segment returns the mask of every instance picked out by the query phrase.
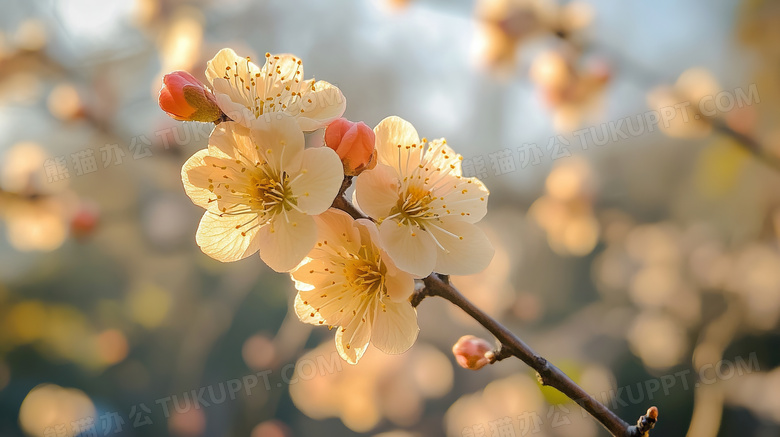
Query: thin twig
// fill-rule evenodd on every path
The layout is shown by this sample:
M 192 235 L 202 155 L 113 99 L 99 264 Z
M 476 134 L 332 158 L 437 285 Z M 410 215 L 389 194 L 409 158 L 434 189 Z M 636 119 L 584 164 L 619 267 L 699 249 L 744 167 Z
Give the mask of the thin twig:
M 331 207 L 339 209 L 346 212 L 354 218 L 354 219 L 367 218 L 359 211 L 348 201 L 344 197 L 340 196 L 335 198 L 333 203 Z
M 351 186 L 353 177 L 351 176 L 345 176 L 344 178 L 338 194 L 335 198 L 331 206 L 333 208 L 339 209 L 346 212 L 356 220 L 361 218 L 370 219 L 370 218 L 364 215 L 346 198 L 345 193 L 347 189 Z
M 434 273 L 423 279 L 425 287 L 414 295 L 411 302 L 418 303 L 426 296 L 439 296 L 453 303 L 491 332 L 501 344 L 501 357 L 505 355 L 504 350 L 509 352 L 532 368 L 537 371 L 540 384 L 555 388 L 577 403 L 597 420 L 615 437 L 637 437 L 644 436 L 654 425 L 656 420 L 649 410 L 648 415 L 640 417 L 637 426 L 631 426 L 576 384 L 570 377 L 537 353 L 529 346 L 505 327 L 476 306 L 461 294 L 458 290 Z M 657 418 L 657 409 L 651 408 Z

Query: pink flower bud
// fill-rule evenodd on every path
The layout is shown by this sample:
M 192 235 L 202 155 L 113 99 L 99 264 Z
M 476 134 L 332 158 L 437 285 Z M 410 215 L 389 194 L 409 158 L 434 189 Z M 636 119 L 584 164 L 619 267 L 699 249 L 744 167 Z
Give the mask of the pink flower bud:
M 338 154 L 342 161 L 345 175 L 350 176 L 356 176 L 364 170 L 373 168 L 376 164 L 375 135 L 372 129 L 362 122 L 351 122 L 343 117 L 329 124 L 325 132 L 325 143 Z
M 455 344 L 452 349 L 454 355 L 459 365 L 464 368 L 474 370 L 478 370 L 490 363 L 490 359 L 485 355 L 493 352 L 493 346 L 485 340 L 471 335 L 467 335 L 460 338 Z
M 158 100 L 160 108 L 173 118 L 180 121 L 214 122 L 220 119 L 222 112 L 217 105 L 215 97 L 203 84 L 190 74 L 184 71 L 175 71 L 163 76 L 163 86 L 160 91 Z

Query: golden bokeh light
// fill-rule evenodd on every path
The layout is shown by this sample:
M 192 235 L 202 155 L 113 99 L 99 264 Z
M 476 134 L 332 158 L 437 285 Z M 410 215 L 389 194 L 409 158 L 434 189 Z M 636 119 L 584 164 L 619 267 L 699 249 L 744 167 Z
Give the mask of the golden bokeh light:
M 83 109 L 81 99 L 78 91 L 74 85 L 67 83 L 62 83 L 53 88 L 49 95 L 47 103 L 49 110 L 54 116 L 62 120 L 70 120 L 78 117 L 81 113 Z
M 667 369 L 681 363 L 689 345 L 687 334 L 683 326 L 673 318 L 662 313 L 646 311 L 639 314 L 635 319 L 628 333 L 627 338 L 632 351 L 641 359 L 646 366 L 655 369 Z
M 96 410 L 90 398 L 80 390 L 73 388 L 65 388 L 52 384 L 43 384 L 32 389 L 27 395 L 22 403 L 19 415 L 19 422 L 23 430 L 31 437 L 48 437 L 51 432 L 50 427 L 64 426 L 69 430 L 72 423 L 85 419 L 95 420 Z
M 131 317 L 139 324 L 148 329 L 154 329 L 163 324 L 172 304 L 172 298 L 166 290 L 155 284 L 149 283 L 143 283 L 134 288 L 128 295 L 126 305 Z
M 571 157 L 556 165 L 545 180 L 546 194 L 535 201 L 529 209 L 528 214 L 546 232 L 550 249 L 562 256 L 584 256 L 592 252 L 598 242 L 601 230 L 592 205 L 595 187 L 595 181 L 589 163 L 581 158 Z
M 22 50 L 35 51 L 43 49 L 47 42 L 47 31 L 45 23 L 42 20 L 33 18 L 22 21 L 18 26 L 14 38 L 15 45 Z
M 526 374 L 517 374 L 490 382 L 483 391 L 462 396 L 450 406 L 445 416 L 446 436 L 455 437 L 466 435 L 464 431 L 468 429 L 473 432 L 475 426 L 482 426 L 486 432 L 490 432 L 489 423 L 508 417 L 513 419 L 525 413 L 532 413 L 546 414 L 545 403 L 536 382 Z M 542 436 L 547 434 L 543 433 L 536 434 Z
M 452 387 L 453 372 L 451 364 L 445 355 L 437 349 L 419 342 L 408 352 L 400 355 L 386 355 L 372 347 L 368 349 L 358 365 L 349 365 L 340 361 L 332 341 L 328 341 L 306 354 L 297 361 L 295 374 L 290 385 L 290 394 L 296 407 L 308 416 L 319 420 L 331 417 L 339 417 L 346 426 L 356 432 L 369 432 L 384 418 L 400 426 L 412 426 L 420 420 L 425 399 L 443 397 Z

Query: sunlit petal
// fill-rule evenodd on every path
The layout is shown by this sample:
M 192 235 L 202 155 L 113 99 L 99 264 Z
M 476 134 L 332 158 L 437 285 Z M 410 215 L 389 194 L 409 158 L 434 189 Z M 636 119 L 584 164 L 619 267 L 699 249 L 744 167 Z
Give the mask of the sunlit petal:
M 310 214 L 320 214 L 330 207 L 340 188 L 344 177 L 341 162 L 338 156 L 332 149 L 325 147 L 308 149 L 303 152 L 301 168 L 291 184 L 291 188 L 297 197 L 298 207 L 303 211 Z
M 294 210 L 290 210 L 283 214 L 278 215 L 266 226 L 262 227 L 258 234 L 258 243 L 261 257 L 266 264 L 278 273 L 292 270 L 301 262 L 314 245 L 317 237 L 316 226 L 312 217 Z
M 384 248 L 397 267 L 402 270 L 419 277 L 425 277 L 433 271 L 436 261 L 436 246 L 430 234 L 408 224 L 402 225 L 393 220 L 387 220 L 382 223 L 379 228 L 380 237 Z
M 221 216 L 220 213 L 208 210 L 201 219 L 196 236 L 196 241 L 204 253 L 219 261 L 226 262 L 236 261 L 247 257 L 258 251 L 259 243 L 257 236 L 258 227 L 252 227 L 253 223 L 258 218 L 244 215 L 229 215 Z
M 399 354 L 408 350 L 415 342 L 419 331 L 417 320 L 416 310 L 407 302 L 406 303 L 386 302 L 377 309 L 377 314 L 375 319 L 371 336 L 371 343 L 384 353 L 393 354 Z

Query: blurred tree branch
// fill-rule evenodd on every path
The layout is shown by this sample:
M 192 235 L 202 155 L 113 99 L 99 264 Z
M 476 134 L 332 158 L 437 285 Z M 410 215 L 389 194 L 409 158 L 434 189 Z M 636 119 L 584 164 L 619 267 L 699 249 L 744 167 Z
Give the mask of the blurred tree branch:
M 713 362 L 722 360 L 726 349 L 736 336 L 744 320 L 744 308 L 739 299 L 731 298 L 728 302 L 726 309 L 721 315 L 702 327 L 700 336 L 695 347 L 694 351 L 708 350 L 710 355 L 706 362 Z M 725 396 L 725 389 L 722 384 L 716 383 L 714 384 L 696 384 L 694 391 L 694 407 L 691 416 L 692 418 L 686 436 L 690 437 L 717 436 L 722 419 Z M 694 367 L 701 376 L 704 363 L 694 354 Z M 707 354 L 699 354 L 699 356 L 707 356 Z
M 582 54 L 589 50 L 595 50 L 605 53 L 607 57 L 611 58 L 621 65 L 630 72 L 633 79 L 648 87 L 661 83 L 668 83 L 667 79 L 661 79 L 662 75 L 648 66 L 635 60 L 612 48 L 601 44 L 597 45 L 584 43 L 573 39 L 572 33 L 563 28 L 553 26 L 548 29 L 549 33 L 571 48 L 576 53 Z M 700 118 L 696 119 L 709 123 L 714 133 L 715 132 L 733 139 L 738 145 L 761 162 L 776 171 L 780 171 L 780 157 L 773 153 L 759 141 L 751 135 L 734 129 L 721 117 L 712 117 L 699 113 Z M 685 96 L 680 96 L 679 103 L 686 102 Z
M 731 138 L 741 147 L 767 166 L 775 170 L 780 171 L 780 160 L 777 156 L 767 153 L 767 149 L 760 143 L 751 136 L 735 130 L 719 119 L 715 119 L 711 123 L 713 130 Z

